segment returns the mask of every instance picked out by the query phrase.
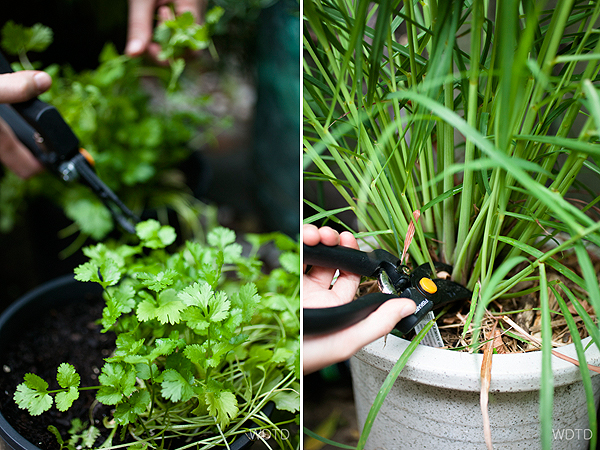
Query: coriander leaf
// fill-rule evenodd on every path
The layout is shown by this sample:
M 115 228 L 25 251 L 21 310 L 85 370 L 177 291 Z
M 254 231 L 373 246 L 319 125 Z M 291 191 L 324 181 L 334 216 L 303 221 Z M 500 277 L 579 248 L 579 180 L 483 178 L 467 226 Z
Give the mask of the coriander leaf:
M 69 409 L 75 400 L 79 398 L 79 392 L 77 388 L 72 386 L 67 389 L 69 390 L 57 393 L 55 400 L 57 409 L 64 412 Z
M 101 322 L 104 327 L 103 332 L 106 332 L 119 319 L 122 314 L 126 314 L 132 311 L 136 303 L 134 298 L 135 294 L 133 287 L 126 282 L 124 282 L 113 288 L 108 289 L 109 296 L 106 301 L 106 306 L 103 310 L 103 314 Z
M 40 52 L 45 50 L 51 43 L 53 39 L 53 34 L 50 28 L 38 23 L 31 27 L 26 27 L 11 20 L 6 23 L 2 29 L 2 46 L 5 51 L 12 54 L 23 54 L 29 51 L 35 51 Z
M 57 370 L 57 380 L 59 384 L 62 388 L 79 387 L 80 381 L 80 377 L 73 366 L 67 363 L 61 363 Z
M 76 194 L 72 193 L 66 200 L 63 205 L 65 213 L 70 219 L 77 223 L 82 232 L 89 235 L 96 240 L 102 240 L 113 228 L 113 222 L 112 217 L 109 211 L 99 200 L 87 198 L 74 198 Z
M 136 250 L 131 247 L 123 245 L 119 249 L 115 250 L 109 248 L 103 243 L 98 243 L 98 244 L 84 248 L 83 253 L 91 260 L 99 264 L 107 260 L 112 260 L 120 269 L 125 265 L 125 256 L 129 256 Z
M 222 250 L 228 245 L 234 243 L 236 238 L 235 232 L 233 230 L 222 227 L 217 227 L 210 232 L 207 236 L 207 240 L 208 244 Z
M 229 309 L 231 304 L 225 293 L 220 291 L 215 293 L 207 283 L 194 283 L 193 285 L 186 288 L 179 293 L 179 297 L 187 306 L 197 306 L 201 309 L 201 313 L 207 322 L 219 322 L 225 320 L 228 316 Z M 202 321 L 197 315 L 195 321 L 196 325 L 201 325 Z
M 116 340 L 116 347 L 113 358 L 111 358 L 111 361 L 116 361 L 121 360 L 128 355 L 141 353 L 144 345 L 144 339 L 137 339 L 130 333 L 120 333 Z
M 64 442 L 64 441 L 60 433 L 56 427 L 52 425 L 49 425 L 47 428 L 49 432 L 51 432 L 55 437 L 59 445 L 61 445 L 61 449 Z
M 296 253 L 292 252 L 285 252 L 280 255 L 279 261 L 283 269 L 287 272 L 294 275 L 300 275 L 300 255 Z
M 208 406 L 209 412 L 212 416 L 214 416 L 221 426 L 222 427 L 226 427 L 229 423 L 238 413 L 238 405 L 237 400 L 234 394 L 227 390 L 213 392 L 209 391 L 205 394 L 205 399 Z
M 96 440 L 100 435 L 100 431 L 96 426 L 90 425 L 81 435 L 82 445 L 86 448 L 93 448 L 94 444 Z
M 98 401 L 106 405 L 115 405 L 120 402 L 123 398 L 132 394 L 135 390 L 136 374 L 135 370 L 129 365 L 126 370 L 121 364 L 111 363 L 106 363 L 103 367 L 98 379 L 101 385 L 96 397 Z
M 147 273 L 149 272 L 140 273 L 136 274 L 136 278 L 141 281 L 143 285 L 156 292 L 160 291 L 173 284 L 174 280 L 178 273 L 171 269 L 167 269 L 166 271 L 162 271 L 157 274 Z
M 114 414 L 114 418 L 117 423 L 123 425 L 127 425 L 128 423 L 132 423 L 136 421 L 139 415 L 143 414 L 146 411 L 151 400 L 150 393 L 145 390 L 137 391 L 130 396 L 125 402 L 118 405 Z
M 205 17 L 205 23 L 212 24 L 216 24 L 220 19 L 223 15 L 225 11 L 222 7 L 218 6 L 215 6 L 206 12 Z
M 100 278 L 98 274 L 99 268 L 97 263 L 89 261 L 80 265 L 74 269 L 75 277 L 77 281 L 87 282 L 89 281 L 96 282 L 100 282 Z
M 48 392 L 48 383 L 38 376 L 31 373 L 27 373 L 24 378 L 24 382 L 18 385 L 13 398 L 21 409 L 27 409 L 31 415 L 36 416 L 50 409 L 53 403 L 53 399 Z
M 261 297 L 258 293 L 257 286 L 253 283 L 248 283 L 241 286 L 238 292 L 232 295 L 232 299 L 231 300 L 233 304 L 242 310 L 242 317 L 244 322 L 249 322 L 252 318 L 257 307 L 261 301 Z
M 154 249 L 164 248 L 173 243 L 176 238 L 176 233 L 173 227 L 167 225 L 161 226 L 159 222 L 153 219 L 146 220 L 148 221 L 141 222 L 136 225 L 136 232 L 138 236 L 142 241 L 143 246 Z
M 187 380 L 177 371 L 173 369 L 169 369 L 163 372 L 163 380 L 161 384 L 163 397 L 174 402 L 180 401 L 185 402 L 191 399 L 194 394 L 193 386 L 194 380 L 192 375 Z
M 174 350 L 185 345 L 185 341 L 178 339 L 162 338 L 158 338 L 154 343 L 154 347 L 150 353 L 146 357 L 147 363 L 155 360 L 161 356 L 167 356 L 173 353 Z M 133 361 L 136 355 L 133 355 L 131 359 Z M 125 360 L 129 362 L 129 358 Z
M 156 319 L 163 324 L 167 323 L 174 324 L 179 322 L 181 318 L 181 311 L 185 309 L 185 304 L 178 299 L 177 292 L 173 289 L 168 289 L 159 293 L 157 303 L 150 300 L 145 300 L 138 305 L 137 312 L 137 316 L 140 321 L 148 321 L 154 319 Z
M 143 380 L 149 380 L 158 376 L 158 368 L 156 364 L 145 364 L 141 363 L 136 365 L 137 377 Z
M 90 281 L 100 283 L 104 288 L 117 284 L 121 277 L 120 269 L 117 264 L 112 260 L 106 260 L 99 265 L 93 261 L 89 261 L 75 268 L 75 279 L 79 281 Z
M 178 294 L 179 298 L 183 301 L 185 305 L 190 306 L 198 306 L 203 308 L 207 307 L 209 298 L 213 296 L 214 292 L 211 287 L 208 283 L 201 283 L 196 282 L 191 286 L 185 288 L 182 292 Z
M 197 307 L 187 307 L 182 313 L 181 319 L 186 322 L 187 326 L 194 330 L 198 334 L 202 335 L 206 335 L 206 331 L 209 327 L 210 323 L 201 309 Z
M 292 390 L 287 391 L 281 391 L 276 393 L 270 400 L 274 401 L 276 406 L 277 410 L 281 411 L 285 410 L 293 413 L 299 410 L 300 406 L 300 399 L 299 392 Z
M 278 364 L 287 361 L 290 357 L 294 355 L 294 352 L 284 348 L 280 348 L 276 349 L 271 359 L 271 362 Z
M 240 258 L 243 250 L 241 245 L 237 243 L 233 243 L 226 246 L 223 250 L 223 257 L 225 263 L 230 264 L 237 262 Z

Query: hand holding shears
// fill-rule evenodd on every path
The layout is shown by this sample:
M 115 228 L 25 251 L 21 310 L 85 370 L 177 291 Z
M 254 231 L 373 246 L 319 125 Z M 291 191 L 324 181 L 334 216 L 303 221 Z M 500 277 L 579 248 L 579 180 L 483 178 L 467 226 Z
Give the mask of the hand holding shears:
M 347 359 L 367 344 L 389 333 L 398 321 L 414 312 L 415 306 L 411 300 L 397 298 L 388 301 L 366 319 L 339 331 L 309 334 L 305 333 L 303 337 L 303 351 L 304 373 L 309 373 L 318 369 Z M 360 275 L 348 272 L 341 272 L 332 288 L 329 289 L 336 270 L 328 267 L 314 266 L 303 275 L 303 308 L 311 308 L 336 307 L 350 302 L 354 297 L 361 279 Z M 340 235 L 331 228 L 325 227 L 319 229 L 311 225 L 304 225 L 303 239 L 305 243 L 334 246 L 341 245 L 345 247 L 358 248 L 355 238 L 349 233 L 345 232 Z

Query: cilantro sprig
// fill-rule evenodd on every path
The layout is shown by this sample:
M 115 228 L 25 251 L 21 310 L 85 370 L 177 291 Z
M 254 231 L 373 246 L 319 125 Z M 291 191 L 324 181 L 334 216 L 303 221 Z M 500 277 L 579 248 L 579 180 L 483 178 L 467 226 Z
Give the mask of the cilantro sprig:
M 229 430 L 258 414 L 262 406 L 272 400 L 279 409 L 297 414 L 299 407 L 299 277 L 300 263 L 297 243 L 278 235 L 249 238 L 255 245 L 252 255 L 267 241 L 279 240 L 281 266 L 265 275 L 256 256 L 245 256 L 234 232 L 220 227 L 209 232 L 204 243 L 189 242 L 176 252 L 166 251 L 177 238 L 173 229 L 151 219 L 136 226 L 139 243 L 133 245 L 99 244 L 84 249 L 89 260 L 75 269 L 77 280 L 102 285 L 105 304 L 101 321 L 104 331 L 113 331 L 117 335 L 115 349 L 105 363 L 98 378 L 99 386 L 81 387 L 79 375 L 69 363 L 59 365 L 57 376 L 58 389 L 50 390 L 48 382 L 33 374 L 27 374 L 13 397 L 20 407 L 37 416 L 54 405 L 61 411 L 68 409 L 77 398 L 81 389 L 97 389 L 97 401 L 114 408 L 114 424 L 141 439 L 151 440 L 164 433 L 164 424 L 172 424 L 169 434 L 195 436 L 200 442 L 208 436 L 228 436 Z M 265 428 L 279 425 L 263 421 Z

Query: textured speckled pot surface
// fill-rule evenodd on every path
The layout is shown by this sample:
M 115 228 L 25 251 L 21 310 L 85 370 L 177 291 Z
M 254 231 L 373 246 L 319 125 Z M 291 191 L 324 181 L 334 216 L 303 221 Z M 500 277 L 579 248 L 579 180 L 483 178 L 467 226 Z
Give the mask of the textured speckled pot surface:
M 368 441 L 367 448 L 380 450 L 423 449 L 465 450 L 485 448 L 479 399 L 481 361 L 483 356 L 433 348 L 420 345 L 411 356 L 379 412 Z M 493 355 L 489 410 L 494 448 L 505 449 L 541 449 L 539 418 L 539 391 L 541 371 L 541 351 L 524 354 Z M 590 434 L 584 393 L 578 366 L 553 356 L 552 360 L 555 387 L 554 400 L 554 449 L 588 449 Z M 408 341 L 389 335 L 385 343 L 382 338 L 359 351 L 351 361 L 355 400 L 360 427 L 364 423 L 372 403 L 388 373 L 408 345 Z M 589 364 L 600 365 L 600 353 L 595 346 L 591 346 L 586 353 Z M 600 376 L 592 376 L 596 405 L 600 397 Z M 576 358 L 575 346 L 571 345 L 556 349 L 564 354 Z

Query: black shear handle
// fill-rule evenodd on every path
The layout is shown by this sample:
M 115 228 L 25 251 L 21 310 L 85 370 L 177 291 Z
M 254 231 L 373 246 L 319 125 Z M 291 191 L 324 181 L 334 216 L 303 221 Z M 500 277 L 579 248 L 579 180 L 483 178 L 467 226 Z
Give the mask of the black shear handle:
M 304 244 L 303 249 L 303 260 L 304 264 L 324 267 L 336 269 L 368 277 L 376 276 L 381 267 L 382 263 L 387 262 L 396 266 L 400 265 L 399 259 L 385 250 L 379 249 L 369 252 L 365 252 L 348 247 L 339 246 L 329 246 L 322 244 L 311 246 Z
M 387 301 L 394 298 L 398 298 L 398 295 L 386 294 L 376 292 L 368 294 L 341 306 L 325 308 L 303 308 L 303 332 L 308 335 L 325 334 L 332 333 L 344 329 L 361 321 Z
M 9 105 L 3 105 L 0 109 L 0 116 L 7 122 L 21 142 L 25 144 L 34 154 L 40 160 L 47 165 L 56 163 L 52 157 L 42 153 L 34 137 L 35 132 L 39 133 L 47 150 L 55 155 L 54 157 L 60 161 L 71 159 L 79 150 L 79 140 L 57 110 L 53 106 L 35 98 L 24 102 L 12 104 L 12 108 L 19 114 L 14 113 Z M 12 73 L 13 69 L 0 51 L 0 73 Z M 27 123 L 23 123 L 19 116 L 23 118 Z

